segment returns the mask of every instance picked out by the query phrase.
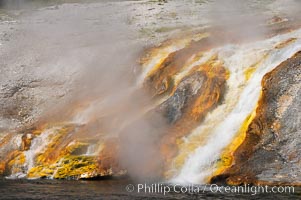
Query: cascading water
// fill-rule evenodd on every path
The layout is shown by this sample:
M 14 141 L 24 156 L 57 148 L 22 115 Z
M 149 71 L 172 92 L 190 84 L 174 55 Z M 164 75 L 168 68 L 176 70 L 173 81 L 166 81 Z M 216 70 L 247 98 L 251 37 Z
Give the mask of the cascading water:
M 301 192 L 301 9 L 301 0 L 274 0 L 260 1 L 254 0 L 198 1 L 180 0 L 90 1 L 78 0 L 74 1 L 0 0 L 0 199 L 192 199 L 250 199 L 299 199 Z
M 43 153 L 43 149 L 44 151 L 46 147 L 51 141 L 51 138 L 56 134 L 56 130 L 59 128 L 50 128 L 52 129 L 48 129 L 41 133 L 41 135 L 33 139 L 29 150 L 24 152 L 26 160 L 27 172 L 35 165 L 35 159 L 37 154 L 42 153 Z
M 184 183 L 206 183 L 210 177 L 214 175 L 218 168 L 218 163 L 224 150 L 232 142 L 247 119 L 251 117 L 255 110 L 260 96 L 261 88 L 261 81 L 264 75 L 292 56 L 297 52 L 301 50 L 301 29 L 284 34 L 275 36 L 271 38 L 251 43 L 233 44 L 228 44 L 201 52 L 194 54 L 174 76 L 175 86 L 187 76 L 195 66 L 204 64 L 216 54 L 217 58 L 229 72 L 225 96 L 222 103 L 209 113 L 201 123 L 189 134 L 183 137 L 178 147 L 178 153 L 173 159 L 168 170 L 169 174 L 173 174 L 173 177 L 169 177 L 171 182 Z M 190 40 L 182 40 L 179 46 L 179 41 L 175 41 L 175 44 L 169 43 L 167 47 L 163 47 L 155 50 L 147 62 L 142 65 L 143 71 L 137 81 L 136 89 L 141 88 L 142 83 L 152 73 L 156 72 L 164 60 L 171 54 L 186 47 Z M 166 101 L 170 96 L 164 95 L 152 104 L 145 107 L 136 116 L 131 119 L 127 119 L 119 126 L 119 130 L 160 105 Z M 101 102 L 98 109 L 105 111 L 106 106 Z M 87 110 L 92 110 L 90 105 Z M 89 112 L 83 112 L 89 115 Z
M 260 96 L 261 86 L 261 81 L 264 75 L 276 67 L 282 62 L 291 57 L 297 52 L 301 50 L 301 30 L 293 32 L 272 38 L 267 40 L 249 44 L 241 45 L 228 45 L 217 49 L 219 59 L 223 61 L 225 65 L 230 72 L 230 76 L 227 82 L 228 87 L 226 96 L 223 103 L 207 116 L 203 123 L 198 127 L 189 135 L 183 138 L 183 144 L 180 148 L 180 152 L 174 160 L 174 162 L 180 159 L 184 159 L 184 163 L 181 169 L 174 169 L 174 164 L 171 170 L 175 172 L 175 177 L 170 180 L 173 182 L 177 182 L 185 184 L 192 183 L 206 183 L 211 175 L 212 176 L 217 169 L 217 163 L 220 158 L 223 151 L 234 139 L 246 118 L 256 109 L 256 105 Z M 281 48 L 274 48 L 280 43 L 287 41 L 292 38 L 297 38 L 294 42 L 287 45 Z M 250 79 L 245 76 L 245 72 L 249 67 L 253 67 L 258 63 Z M 191 152 L 191 146 L 196 147 Z
M 54 127 L 47 129 L 44 131 L 38 136 L 33 139 L 32 139 L 30 147 L 27 151 L 24 151 L 25 161 L 22 168 L 23 168 L 26 170 L 22 172 L 18 172 L 14 174 L 12 174 L 8 177 L 6 178 L 11 179 L 18 178 L 22 178 L 26 177 L 29 171 L 34 167 L 35 167 L 36 157 L 38 154 L 42 154 L 46 149 L 47 145 L 49 144 L 59 128 L 60 127 Z
M 13 174 L 10 178 L 34 177 L 65 178 L 71 174 L 75 177 L 86 178 L 98 175 L 104 176 L 114 174 L 110 164 L 116 162 L 116 152 L 111 150 L 118 146 L 118 138 L 127 127 L 153 112 L 159 112 L 167 101 L 173 102 L 168 106 L 179 108 L 181 103 L 181 93 L 177 93 L 177 89 L 183 85 L 192 74 L 196 71 L 207 77 L 198 84 L 190 83 L 192 92 L 184 98 L 198 99 L 193 95 L 203 95 L 198 93 L 205 81 L 209 82 L 208 87 L 214 82 L 215 73 L 212 69 L 216 63 L 226 69 L 224 96 L 216 106 L 212 106 L 211 110 L 204 112 L 204 119 L 196 122 L 196 126 L 192 126 L 186 130 L 181 130 L 180 122 L 176 123 L 176 129 L 166 129 L 170 132 L 183 131 L 182 135 L 171 142 L 177 147 L 176 154 L 170 159 L 166 159 L 164 173 L 169 181 L 183 184 L 192 183 L 206 183 L 210 177 L 215 176 L 219 168 L 219 163 L 223 154 L 235 139 L 240 135 L 239 131 L 246 121 L 252 120 L 261 92 L 261 81 L 264 75 L 271 71 L 281 63 L 301 50 L 301 29 L 253 42 L 246 42 L 214 44 L 212 48 L 201 48 L 197 47 L 191 48 L 195 43 L 201 44 L 202 40 L 213 37 L 208 34 L 197 34 L 186 39 L 171 40 L 149 53 L 142 64 L 142 71 L 135 85 L 127 89 L 109 93 L 88 103 L 86 107 L 79 110 L 71 117 L 69 122 L 64 122 L 62 126 L 46 129 L 32 139 L 30 148 L 23 152 L 25 159 L 23 166 L 26 170 L 22 173 Z M 142 102 L 137 107 L 135 99 L 136 91 L 145 90 L 144 86 L 157 79 L 164 83 L 168 78 L 173 80 L 172 84 L 162 87 L 170 87 L 168 92 L 155 96 L 152 101 Z M 171 63 L 181 54 L 181 50 L 189 49 L 188 54 L 183 56 L 182 65 L 175 69 L 163 69 L 175 67 Z M 99 172 L 96 159 L 108 159 L 104 163 L 105 172 Z M 37 157 L 46 152 L 51 159 L 39 158 L 41 162 L 37 166 Z M 190 103 L 187 107 L 191 106 L 190 112 L 196 112 L 193 106 L 201 105 Z M 180 118 L 190 117 L 189 113 L 182 112 Z M 149 127 L 137 126 L 140 131 L 147 131 Z M 80 170 L 74 169 L 72 163 L 78 166 L 84 166 Z M 67 127 L 64 133 L 58 134 L 66 126 L 71 126 L 70 131 Z M 132 137 L 135 145 L 139 143 L 137 137 Z M 189 87 L 184 87 L 184 93 L 190 90 Z M 144 143 L 143 139 L 141 148 L 145 148 Z M 188 119 L 188 126 L 193 117 Z M 175 102 L 170 101 L 174 95 Z M 165 140 L 173 139 L 172 135 Z M 169 124 L 169 128 L 175 124 Z M 56 145 L 51 143 L 61 143 Z M 212 95 L 209 91 L 208 96 Z M 158 77 L 154 76 L 158 73 Z
M 176 84 L 186 77 L 195 66 L 204 64 L 216 54 L 217 58 L 229 72 L 229 77 L 227 81 L 227 88 L 223 102 L 208 114 L 203 121 L 189 134 L 183 137 L 179 147 L 178 153 L 173 159 L 168 170 L 172 174 L 171 181 L 185 184 L 188 183 L 206 183 L 211 176 L 216 172 L 221 155 L 224 150 L 235 138 L 244 122 L 254 111 L 260 96 L 261 86 L 261 81 L 264 75 L 276 67 L 282 62 L 289 58 L 301 49 L 301 30 L 297 30 L 286 34 L 276 36 L 272 38 L 252 43 L 240 44 L 232 45 L 230 44 L 214 48 L 200 54 L 194 54 L 186 63 L 182 70 L 175 74 L 174 79 Z M 130 92 L 118 94 L 118 98 L 115 94 L 106 98 L 99 100 L 93 102 L 85 109 L 74 117 L 73 123 L 84 124 L 89 124 L 89 120 L 99 113 L 104 116 L 116 112 L 109 109 L 115 108 L 115 103 L 108 99 L 118 99 L 118 102 L 129 98 L 136 88 L 132 88 Z M 26 158 L 26 165 L 29 171 L 34 165 L 35 155 L 43 151 L 50 139 L 51 134 L 56 132 L 52 129 L 44 132 L 39 136 L 33 140 L 29 150 L 25 152 Z M 151 61 L 147 62 L 143 72 L 140 78 L 146 79 L 150 71 L 156 71 L 161 60 L 174 51 L 179 50 L 178 46 L 173 47 L 170 43 L 169 48 L 175 50 L 163 55 L 158 51 L 158 55 L 151 56 Z M 125 119 L 116 132 L 121 131 L 123 127 L 131 123 L 151 110 L 165 102 L 170 97 L 165 95 L 160 98 L 154 103 L 143 108 L 131 118 Z M 83 153 L 84 156 L 96 156 L 100 150 L 98 144 L 89 144 L 86 153 Z M 279 45 L 285 42 L 294 38 L 294 42 L 289 42 L 285 45 Z M 137 89 L 141 88 L 141 82 L 137 82 Z M 185 49 L 185 44 L 180 47 Z M 57 163 L 62 164 L 62 159 Z M 58 173 L 56 168 L 54 174 Z

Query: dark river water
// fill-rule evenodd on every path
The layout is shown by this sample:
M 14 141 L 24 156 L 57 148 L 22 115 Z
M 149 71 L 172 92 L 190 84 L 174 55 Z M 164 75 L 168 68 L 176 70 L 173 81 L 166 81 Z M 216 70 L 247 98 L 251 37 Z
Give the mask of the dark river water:
M 129 184 L 134 184 L 127 180 L 114 180 L 92 181 L 85 181 L 39 180 L 10 180 L 0 179 L 0 199 L 53 199 L 90 199 L 94 200 L 99 199 L 114 199 L 123 200 L 130 199 L 128 200 L 137 199 L 230 199 L 279 199 L 283 200 L 290 199 L 301 199 L 301 188 L 295 188 L 294 194 L 258 194 L 254 195 L 248 194 L 217 194 L 209 191 L 198 194 L 189 194 L 169 193 L 165 195 L 156 193 L 138 193 L 137 191 L 131 192 L 127 192 L 126 187 Z

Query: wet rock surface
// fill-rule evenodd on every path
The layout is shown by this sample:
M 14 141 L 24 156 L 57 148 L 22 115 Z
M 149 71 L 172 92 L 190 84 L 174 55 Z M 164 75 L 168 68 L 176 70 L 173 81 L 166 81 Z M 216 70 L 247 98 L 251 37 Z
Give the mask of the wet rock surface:
M 182 137 L 187 135 L 200 124 L 207 114 L 219 105 L 220 105 L 223 100 L 225 92 L 227 88 L 226 84 L 227 76 L 227 70 L 222 66 L 208 62 L 199 66 L 195 66 L 194 70 L 188 75 L 176 86 L 177 88 L 174 92 L 158 109 L 163 115 L 170 127 L 164 132 L 166 132 L 161 141 L 161 153 L 165 162 L 165 167 L 168 168 L 171 161 L 174 156 L 177 155 L 178 147 L 178 142 Z
M 199 12 L 199 9 L 208 9 L 207 4 L 200 3 L 186 4 L 186 1 L 113 1 L 87 4 L 74 3 L 40 8 L 34 11 L 18 11 L 12 16 L 0 14 L 0 174 L 14 174 L 14 178 L 42 178 L 74 179 L 125 175 L 128 171 L 120 163 L 120 157 L 132 166 L 133 171 L 154 175 L 153 171 L 161 176 L 177 153 L 180 139 L 191 133 L 211 111 L 221 104 L 227 89 L 228 72 L 217 57 L 213 57 L 206 63 L 195 66 L 178 81 L 175 77 L 185 70 L 192 56 L 201 51 L 206 51 L 228 42 L 222 34 L 197 41 L 192 40 L 182 49 L 169 54 L 157 70 L 148 77 L 143 85 L 156 100 L 168 95 L 165 101 L 145 112 L 147 118 L 158 118 L 144 121 L 135 119 L 128 125 L 125 136 L 116 137 L 118 118 L 103 117 L 101 112 L 95 112 L 98 117 L 92 116 L 91 123 L 85 127 L 85 120 L 73 121 L 70 113 L 79 111 L 82 116 L 78 119 L 85 119 L 91 110 L 81 113 L 81 106 L 74 106 L 79 102 L 103 97 L 100 88 L 108 90 L 121 87 L 116 93 L 122 93 L 125 88 L 121 78 L 134 72 L 131 66 L 146 46 L 157 44 L 183 31 L 203 29 L 207 24 L 206 12 Z M 246 141 L 236 153 L 236 164 L 220 177 L 228 177 L 228 183 L 233 184 L 243 182 L 300 182 L 299 136 L 300 122 L 299 110 L 300 106 L 300 63 L 301 57 L 299 53 L 265 77 L 263 95 L 256 119 L 250 126 Z M 72 121 L 70 127 L 61 124 L 58 132 L 52 133 L 51 137 L 43 138 L 48 128 L 38 126 L 46 117 L 46 122 L 59 121 L 66 123 L 66 119 Z M 281 24 L 285 18 L 277 17 L 270 28 L 274 35 L 286 32 L 291 25 Z M 88 149 L 95 139 L 95 144 L 102 147 L 94 154 L 88 154 Z M 104 111 L 125 112 L 131 109 L 116 109 L 112 106 Z M 105 137 L 107 127 L 113 129 L 113 137 Z M 229 40 L 236 45 L 240 39 L 235 35 Z M 183 157 L 174 165 L 176 169 L 184 163 Z M 122 69 L 108 73 L 112 66 Z M 149 120 L 153 123 L 146 126 L 139 126 Z M 107 101 L 119 99 L 117 95 Z M 92 80 L 89 84 L 84 84 L 87 79 Z M 191 152 L 198 146 L 191 146 Z M 86 68 L 94 69 L 87 73 Z M 102 104 L 102 100 L 94 109 Z M 58 114 L 52 117 L 53 112 Z M 131 149 L 125 153 L 126 148 Z
M 182 117 L 183 113 L 188 106 L 189 104 L 189 100 L 195 95 L 197 95 L 198 90 L 202 87 L 207 77 L 203 74 L 199 73 L 195 73 L 188 77 L 180 83 L 175 92 L 168 100 L 162 104 L 160 109 L 161 109 L 165 112 L 165 116 L 167 119 L 169 124 L 170 123 L 174 123 Z
M 234 165 L 225 172 L 219 177 L 215 177 L 212 182 L 219 181 L 219 178 L 223 179 L 230 184 L 253 183 L 258 184 L 262 183 L 295 184 L 300 184 L 301 180 L 300 168 L 301 164 L 300 154 L 301 152 L 301 142 L 300 138 L 301 134 L 301 127 L 300 114 L 301 102 L 300 98 L 301 92 L 301 51 L 291 58 L 284 62 L 271 72 L 266 74 L 262 82 L 262 96 L 256 111 L 256 116 L 249 126 L 245 140 L 235 153 L 235 158 Z
M 100 91 L 90 92 L 101 85 L 109 87 L 114 84 L 119 86 L 116 81 L 125 74 L 132 73 L 131 66 L 137 57 L 137 52 L 141 52 L 143 47 L 160 42 L 175 32 L 181 31 L 182 27 L 190 21 L 190 14 L 186 12 L 191 8 L 176 9 L 184 2 L 178 1 L 164 6 L 167 2 L 135 1 L 79 1 L 60 2 L 48 0 L 45 5 L 38 2 L 35 6 L 33 2 L 24 4 L 7 1 L 4 10 L 0 9 L 0 139 L 0 173 L 7 175 L 13 172 L 22 174 L 27 170 L 21 153 L 30 150 L 32 140 L 41 133 L 33 134 L 32 128 L 48 122 L 51 117 L 54 122 L 58 118 L 63 121 L 69 118 L 74 109 L 71 105 L 92 94 Z M 50 177 L 56 168 L 44 171 L 41 165 L 55 164 L 61 155 L 65 155 L 66 146 L 73 140 L 69 139 L 73 132 L 56 139 L 57 144 L 50 145 L 44 153 L 44 157 L 35 158 L 38 166 L 29 174 L 33 177 L 42 176 Z M 108 150 L 102 153 L 99 162 L 106 176 L 121 171 L 115 168 L 110 144 Z M 123 68 L 119 74 L 113 74 L 115 78 L 103 69 L 109 66 Z M 96 82 L 86 86 L 80 81 L 88 77 Z M 170 26 L 175 17 L 178 24 Z M 32 134 L 34 138 L 28 139 L 25 135 Z M 93 68 L 92 73 L 87 73 L 87 68 Z M 63 111 L 57 116 L 57 110 Z M 202 24 L 203 20 L 195 24 Z M 15 161 L 17 166 L 12 166 Z M 204 5 L 195 4 L 199 7 Z M 101 79 L 105 81 L 97 81 Z

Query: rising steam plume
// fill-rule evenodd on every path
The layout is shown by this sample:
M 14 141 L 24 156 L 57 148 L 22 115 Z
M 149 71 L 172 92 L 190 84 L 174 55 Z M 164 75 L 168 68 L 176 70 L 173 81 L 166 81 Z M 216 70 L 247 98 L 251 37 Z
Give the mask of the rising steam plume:
M 87 6 L 86 10 L 75 5 L 69 15 L 60 13 L 65 11 L 48 9 L 23 16 L 25 20 L 34 22 L 21 24 L 20 28 L 26 39 L 21 37 L 16 39 L 10 51 L 16 51 L 18 56 L 32 57 L 34 61 L 28 61 L 28 73 L 34 76 L 44 84 L 53 84 L 52 90 L 65 91 L 63 97 L 56 99 L 54 103 L 45 101 L 42 105 L 42 110 L 35 125 L 47 123 L 69 123 L 84 127 L 82 131 L 76 133 L 74 139 L 97 136 L 99 140 L 114 138 L 118 141 L 119 150 L 116 157 L 121 167 L 127 169 L 131 176 L 140 180 L 162 178 L 162 168 L 166 167 L 160 146 L 161 139 L 173 126 L 159 107 L 168 99 L 169 95 L 155 95 L 147 89 L 146 80 L 165 60 L 169 55 L 186 48 L 190 50 L 182 54 L 174 54 L 171 61 L 181 61 L 187 57 L 189 61 L 198 56 L 200 51 L 203 61 L 196 64 L 201 65 L 215 56 L 217 60 L 226 65 L 231 64 L 239 66 L 237 71 L 229 66 L 223 66 L 233 73 L 241 72 L 251 65 L 250 57 L 238 54 L 236 60 L 231 56 L 236 55 L 230 49 L 245 53 L 241 47 L 235 45 L 246 42 L 262 41 L 268 37 L 269 33 L 268 25 L 270 16 L 260 14 L 266 9 L 251 1 L 226 0 L 208 2 L 207 16 L 211 27 L 201 30 L 205 33 L 208 29 L 210 37 L 205 37 L 206 46 L 199 45 L 191 46 L 195 40 L 188 38 L 182 38 L 174 41 L 187 39 L 180 45 L 170 39 L 170 47 L 156 58 L 150 56 L 150 60 L 154 60 L 155 66 L 140 68 L 139 57 L 146 52 L 144 40 L 139 40 L 139 32 L 121 15 L 116 14 L 116 9 L 120 12 L 125 4 L 100 4 L 103 13 L 89 13 L 88 8 L 93 9 L 93 4 Z M 172 178 L 184 182 L 187 171 L 192 170 L 191 176 L 197 171 L 203 161 L 194 164 L 199 160 L 191 158 L 201 157 L 200 154 L 191 154 L 183 165 L 183 170 L 170 168 L 177 171 Z M 279 18 L 283 20 L 298 17 L 298 2 L 290 0 L 283 9 L 279 11 Z M 233 94 L 240 95 L 233 81 L 247 87 L 247 80 L 229 76 L 232 82 L 225 88 L 234 90 Z M 27 1 L 1 1 L 0 6 L 17 7 L 28 6 Z M 185 59 L 176 75 L 185 77 L 187 71 L 181 69 L 188 66 Z M 256 44 L 266 51 L 274 45 L 273 41 Z M 256 46 L 245 46 L 255 55 L 256 59 L 265 59 L 256 54 Z M 241 116 L 245 119 L 254 109 L 254 104 Z M 285 1 L 274 1 L 267 6 L 277 5 L 278 9 Z M 189 130 L 183 140 L 190 142 L 188 135 L 194 131 Z M 49 20 L 45 25 L 39 19 Z M 27 53 L 22 53 L 19 48 L 26 49 Z M 290 57 L 292 52 L 283 51 Z M 226 60 L 228 54 L 233 60 Z M 257 93 L 254 98 L 255 103 L 258 99 Z M 256 85 L 255 89 L 259 89 L 261 85 Z M 58 12 L 57 17 L 51 12 Z M 282 37 L 277 42 L 284 42 Z M 189 169 L 191 163 L 196 165 Z M 199 123 L 201 127 L 203 122 L 201 119 Z M 163 43 L 158 49 L 167 44 Z M 207 52 L 210 59 L 206 59 Z M 61 5 L 64 10 L 66 5 Z M 259 76 L 265 75 L 258 72 Z M 117 15 L 112 17 L 113 13 Z

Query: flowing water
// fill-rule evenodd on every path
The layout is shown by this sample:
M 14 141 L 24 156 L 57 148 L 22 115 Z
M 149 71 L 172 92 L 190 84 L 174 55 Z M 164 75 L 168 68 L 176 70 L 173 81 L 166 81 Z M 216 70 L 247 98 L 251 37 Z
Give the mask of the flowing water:
M 228 90 L 223 104 L 210 113 L 202 124 L 198 127 L 188 136 L 184 138 L 184 144 L 178 157 L 183 157 L 183 153 L 186 158 L 183 166 L 178 175 L 171 181 L 185 183 L 206 183 L 208 177 L 212 176 L 216 168 L 216 163 L 219 158 L 221 153 L 226 146 L 230 144 L 234 137 L 237 133 L 245 120 L 250 116 L 255 109 L 260 96 L 261 86 L 261 81 L 264 75 L 276 67 L 282 62 L 294 55 L 297 52 L 301 50 L 301 45 L 300 30 L 291 33 L 275 37 L 268 40 L 240 46 L 231 45 L 223 47 L 217 50 L 219 59 L 223 61 L 230 72 L 230 77 L 227 82 L 228 86 Z M 280 49 L 274 49 L 277 45 L 292 38 L 298 38 L 296 41 Z M 250 78 L 243 74 L 249 69 L 253 67 L 257 63 L 255 70 Z M 194 152 L 187 152 L 193 144 L 196 148 Z
M 177 155 L 171 161 L 166 169 L 170 176 L 165 177 L 167 182 L 184 184 L 207 184 L 209 178 L 215 175 L 219 169 L 219 163 L 222 156 L 229 148 L 233 151 L 231 145 L 237 138 L 245 136 L 240 131 L 244 125 L 252 120 L 261 94 L 261 83 L 263 76 L 275 68 L 284 61 L 292 57 L 296 52 L 301 51 L 301 29 L 295 29 L 272 37 L 262 38 L 252 42 L 224 43 L 212 45 L 214 47 L 207 49 L 202 49 L 198 52 L 193 53 L 172 76 L 175 86 L 170 95 L 163 95 L 148 104 L 137 105 L 133 98 L 134 94 L 139 90 L 143 89 L 145 82 L 150 76 L 158 71 L 166 59 L 174 53 L 190 47 L 193 42 L 201 41 L 210 37 L 209 33 L 190 34 L 176 39 L 172 39 L 160 46 L 151 49 L 151 53 L 144 61 L 141 67 L 141 71 L 133 85 L 106 93 L 95 98 L 74 112 L 63 125 L 54 126 L 45 128 L 31 140 L 30 147 L 22 152 L 12 165 L 16 172 L 0 180 L 0 199 L 250 199 L 295 199 L 300 198 L 301 190 L 297 187 L 294 194 L 218 194 L 207 191 L 196 194 L 187 194 L 169 193 L 165 195 L 158 193 L 147 193 L 127 192 L 126 188 L 128 184 L 134 184 L 128 178 L 96 181 L 81 181 L 54 180 L 55 176 L 62 167 L 64 160 L 62 152 L 62 157 L 46 152 L 49 148 L 53 151 L 62 151 L 72 147 L 82 145 L 87 148 L 75 155 L 79 157 L 97 157 L 103 149 L 104 131 L 93 128 L 92 135 L 84 128 L 90 124 L 95 125 L 99 120 L 108 119 L 102 126 L 108 128 L 109 137 L 116 137 L 124 128 L 161 106 L 175 91 L 177 86 L 198 66 L 202 66 L 213 59 L 215 63 L 221 64 L 228 72 L 225 95 L 221 103 L 205 116 L 204 120 L 180 138 Z M 51 173 L 45 175 L 46 179 L 29 180 L 25 179 L 32 169 L 40 168 L 51 169 Z M 54 157 L 50 164 L 38 157 L 43 154 Z M 18 136 L 12 142 L 21 147 L 22 139 Z M 72 126 L 71 131 L 64 132 L 65 126 Z M 79 177 L 86 178 L 86 174 L 84 173 Z M 141 153 L 145 149 L 141 145 Z M 199 88 L 194 88 L 196 94 Z M 88 135 L 81 135 L 81 131 Z M 108 3 L 104 7 L 112 5 Z M 213 36 L 210 40 L 216 40 Z M 61 145 L 54 145 L 61 142 Z M 146 127 L 142 127 L 140 131 Z
M 255 42 L 242 44 L 229 44 L 211 49 L 205 52 L 200 55 L 194 54 L 191 59 L 193 62 L 187 61 L 185 67 L 175 75 L 175 82 L 177 83 L 187 75 L 194 66 L 201 65 L 209 60 L 213 55 L 217 55 L 218 61 L 222 63 L 229 72 L 230 75 L 227 81 L 227 91 L 222 104 L 220 105 L 207 115 L 203 122 L 189 134 L 183 137 L 178 154 L 173 160 L 168 170 L 173 174 L 169 181 L 176 183 L 188 184 L 186 183 L 205 184 L 210 177 L 213 176 L 218 167 L 218 161 L 226 147 L 231 144 L 245 120 L 249 118 L 255 110 L 260 96 L 261 86 L 261 81 L 264 75 L 292 56 L 297 52 L 301 50 L 301 30 L 296 30 L 288 33 L 275 36 L 269 39 L 260 40 Z M 117 107 L 122 104 L 130 98 L 131 94 L 141 87 L 144 79 L 148 77 L 151 72 L 155 72 L 160 65 L 167 56 L 176 51 L 185 48 L 192 39 L 182 39 L 174 41 L 162 48 L 158 48 L 149 59 L 142 67 L 142 72 L 135 86 L 120 93 L 110 95 L 102 99 L 93 101 L 84 109 L 76 114 L 70 122 L 80 125 L 87 124 L 97 115 L 98 118 L 116 112 L 121 112 Z M 20 177 L 19 178 L 25 177 L 29 170 L 35 167 L 35 162 L 36 156 L 42 154 L 47 149 L 47 145 L 53 141 L 54 136 L 62 127 L 54 127 L 43 131 L 40 135 L 33 139 L 31 143 L 30 149 L 24 152 L 25 158 L 24 168 L 26 168 L 25 174 L 15 173 L 8 178 Z M 114 131 L 118 133 L 123 127 L 137 119 L 167 100 L 168 96 L 164 97 L 151 104 L 141 108 L 138 112 L 129 117 L 125 118 Z M 90 144 L 82 155 L 89 156 L 97 155 L 99 151 L 100 147 L 95 144 Z M 191 37 L 195 40 L 200 40 L 208 36 L 205 34 Z M 73 146 L 74 141 L 68 145 Z

